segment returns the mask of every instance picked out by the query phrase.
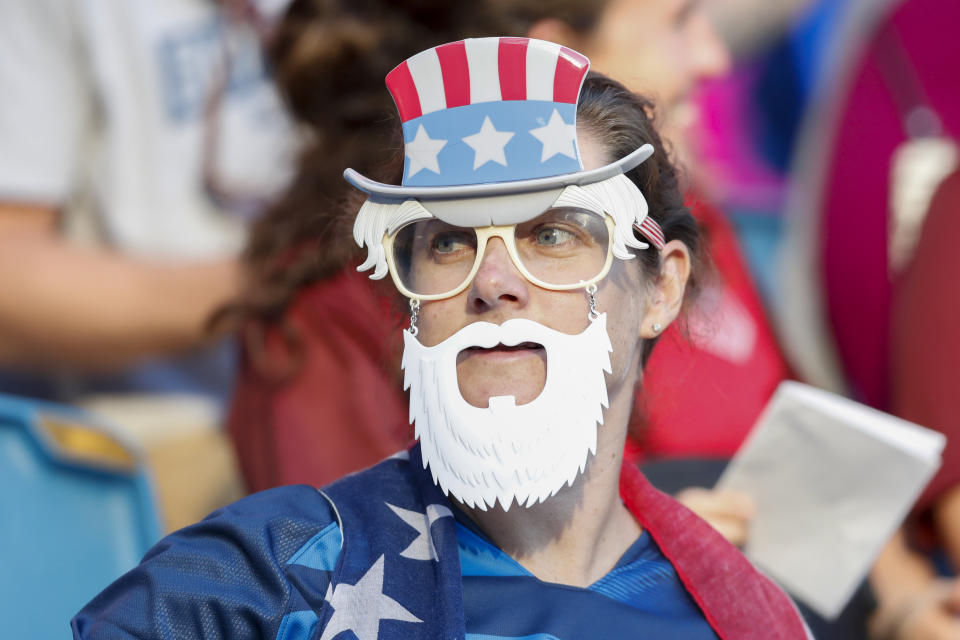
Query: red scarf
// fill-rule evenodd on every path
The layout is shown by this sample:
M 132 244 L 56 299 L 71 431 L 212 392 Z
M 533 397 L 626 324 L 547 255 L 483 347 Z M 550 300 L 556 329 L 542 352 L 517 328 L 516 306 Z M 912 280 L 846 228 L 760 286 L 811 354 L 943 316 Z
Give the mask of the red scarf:
M 704 521 L 670 497 L 654 488 L 634 464 L 624 462 L 620 479 L 620 492 L 625 504 L 644 529 L 649 532 L 663 553 L 672 563 L 685 587 L 700 607 L 713 630 L 724 640 L 803 640 L 809 637 L 798 611 L 785 593 L 770 580 L 758 572 L 742 554 Z

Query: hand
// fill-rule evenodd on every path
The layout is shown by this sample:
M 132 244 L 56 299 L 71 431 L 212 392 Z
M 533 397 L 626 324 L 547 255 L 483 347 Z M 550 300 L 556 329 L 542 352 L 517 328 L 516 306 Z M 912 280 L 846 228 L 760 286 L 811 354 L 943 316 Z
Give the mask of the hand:
M 708 523 L 731 543 L 742 548 L 747 543 L 750 522 L 754 513 L 754 504 L 750 497 L 740 492 L 692 487 L 681 491 L 674 497 L 681 503 Z
M 960 582 L 954 580 L 934 579 L 926 588 L 914 595 L 891 614 L 885 613 L 882 609 L 877 612 L 872 629 L 871 637 L 880 640 L 960 640 Z

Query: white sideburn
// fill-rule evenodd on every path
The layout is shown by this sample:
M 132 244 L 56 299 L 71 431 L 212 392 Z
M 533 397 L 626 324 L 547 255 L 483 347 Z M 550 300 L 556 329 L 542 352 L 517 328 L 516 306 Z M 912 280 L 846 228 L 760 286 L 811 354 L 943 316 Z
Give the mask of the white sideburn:
M 404 331 L 404 389 L 410 389 L 410 418 L 421 444 L 423 461 L 442 490 L 467 505 L 485 510 L 498 502 L 507 511 L 515 498 L 518 504 L 529 507 L 554 495 L 566 484 L 571 485 L 585 468 L 589 454 L 596 454 L 597 426 L 603 423 L 603 408 L 609 406 L 604 372 L 611 372 L 610 355 L 612 348 L 606 329 L 606 314 L 602 314 L 581 333 L 570 336 L 528 319 L 511 319 L 500 325 L 480 321 L 467 326 L 436 346 L 426 348 L 408 331 Z M 471 406 L 460 394 L 456 366 L 458 354 L 469 347 L 492 348 L 499 344 L 513 346 L 526 342 L 536 342 L 544 347 L 547 359 L 546 383 L 535 400 L 517 407 L 514 396 L 491 397 L 487 408 Z

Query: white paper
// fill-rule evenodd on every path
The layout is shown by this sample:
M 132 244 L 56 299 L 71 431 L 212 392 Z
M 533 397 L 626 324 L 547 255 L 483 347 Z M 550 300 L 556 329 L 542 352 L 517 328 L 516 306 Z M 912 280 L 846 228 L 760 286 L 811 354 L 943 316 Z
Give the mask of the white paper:
M 794 382 L 782 383 L 751 433 L 718 482 L 717 488 L 742 491 L 754 498 L 756 509 L 745 554 L 794 596 L 828 619 L 834 618 L 847 603 L 887 540 L 896 530 L 938 467 L 946 440 L 943 435 L 828 392 Z

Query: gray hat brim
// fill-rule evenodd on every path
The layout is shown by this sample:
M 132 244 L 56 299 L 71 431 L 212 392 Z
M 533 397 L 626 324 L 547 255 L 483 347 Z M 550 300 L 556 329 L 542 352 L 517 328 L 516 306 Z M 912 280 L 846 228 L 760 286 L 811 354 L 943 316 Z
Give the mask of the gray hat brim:
M 414 198 L 422 201 L 435 199 L 446 200 L 458 198 L 472 198 L 488 196 L 501 196 L 551 190 L 571 185 L 581 186 L 598 182 L 629 171 L 638 166 L 653 154 L 654 149 L 648 142 L 618 161 L 596 169 L 533 179 L 504 182 L 449 186 L 426 186 L 422 187 L 389 185 L 372 180 L 349 168 L 344 171 L 344 177 L 351 185 L 370 195 L 372 199 L 392 201 Z

